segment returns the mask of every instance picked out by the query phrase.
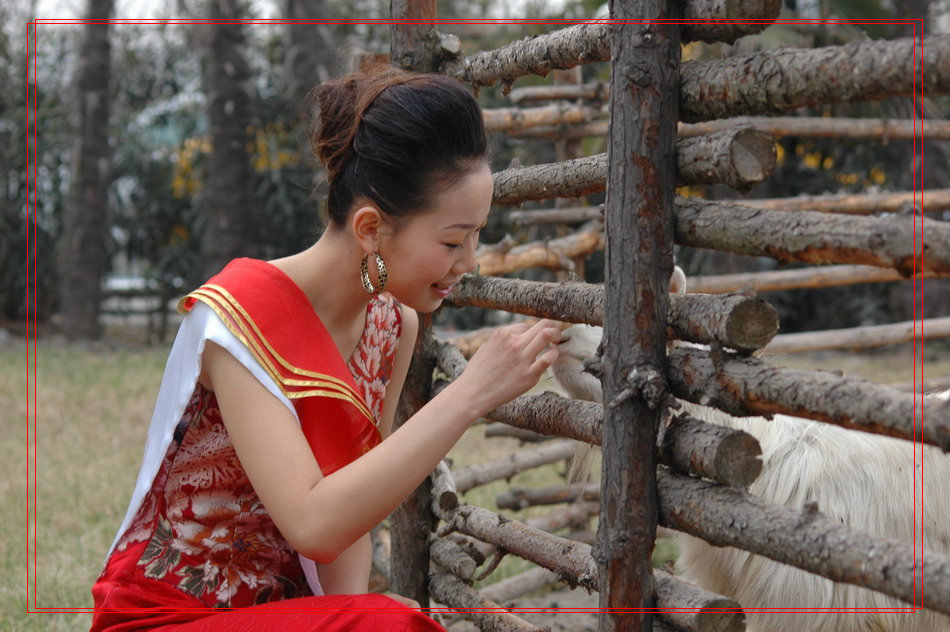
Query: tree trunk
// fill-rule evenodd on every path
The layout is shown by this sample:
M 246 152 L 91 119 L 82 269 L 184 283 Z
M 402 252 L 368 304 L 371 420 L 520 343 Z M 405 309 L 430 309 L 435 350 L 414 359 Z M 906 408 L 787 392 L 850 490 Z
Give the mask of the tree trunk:
M 73 174 L 63 218 L 63 231 L 59 246 L 59 308 L 62 332 L 70 339 L 98 339 L 102 333 L 100 322 L 102 282 L 108 268 L 108 188 L 111 178 L 111 153 L 109 145 L 109 103 L 110 57 L 109 22 L 113 9 L 113 0 L 87 0 L 86 18 L 95 21 L 84 24 L 76 78 L 76 106 L 79 124 L 73 156 Z
M 242 26 L 239 22 L 225 22 L 241 16 L 237 0 L 210 0 L 210 41 L 204 76 L 212 149 L 209 160 L 207 184 L 201 198 L 205 221 L 201 241 L 202 277 L 207 278 L 216 273 L 235 257 L 254 255 L 250 247 L 251 228 L 248 220 L 254 200 L 250 186 L 251 170 L 247 147 L 250 141 L 248 129 L 252 124 L 250 70 L 244 56 L 245 41 Z
M 424 608 L 429 604 L 428 583 L 429 553 L 428 542 L 436 520 L 430 508 L 432 494 L 430 478 L 426 478 L 405 501 L 390 514 L 392 537 L 392 592 L 417 600 Z M 420 331 L 409 372 L 406 378 L 396 413 L 393 430 L 395 431 L 430 399 L 431 378 L 435 363 L 435 343 L 431 336 L 431 317 L 420 318 Z
M 393 22 L 390 29 L 391 41 L 391 57 L 393 64 L 415 72 L 436 72 L 440 63 L 440 38 L 435 26 L 437 19 L 436 0 L 394 0 L 390 3 Z
M 650 608 L 655 607 L 651 556 L 656 534 L 656 440 L 665 389 L 665 351 L 670 277 L 673 271 L 673 200 L 676 183 L 676 128 L 679 86 L 680 26 L 652 20 L 677 18 L 674 4 L 658 1 L 613 0 L 610 4 L 610 17 L 632 22 L 614 26 L 611 42 L 611 92 L 605 220 L 608 239 L 605 260 L 604 334 L 598 354 L 605 407 L 604 413 L 601 511 L 594 554 L 600 573 L 600 632 L 652 630 L 652 615 L 641 610 L 638 614 L 619 614 L 618 608 Z

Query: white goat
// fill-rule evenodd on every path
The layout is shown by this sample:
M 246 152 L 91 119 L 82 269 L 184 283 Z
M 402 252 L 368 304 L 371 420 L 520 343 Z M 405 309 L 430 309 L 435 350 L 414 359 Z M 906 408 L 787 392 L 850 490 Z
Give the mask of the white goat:
M 912 492 L 914 455 L 911 442 L 839 428 L 832 425 L 779 414 L 770 421 L 760 418 L 735 418 L 719 410 L 682 402 L 687 412 L 702 420 L 744 430 L 757 438 L 763 451 L 763 470 L 749 491 L 776 504 L 797 508 L 815 502 L 823 513 L 857 529 L 907 543 L 913 540 L 914 495 L 920 496 L 921 477 L 925 478 L 923 511 L 917 506 L 917 534 L 924 533 L 924 551 L 950 552 L 950 457 L 927 445 L 918 454 L 917 489 Z M 858 609 L 909 608 L 907 604 L 876 592 L 830 580 L 738 549 L 714 547 L 697 538 L 671 531 L 681 550 L 677 564 L 683 578 L 713 592 L 729 596 L 748 609 L 771 608 L 835 608 Z M 747 612 L 748 632 L 897 632 L 950 632 L 950 617 L 923 610 L 914 613 L 862 612 L 829 612 L 805 613 Z M 559 346 L 560 355 L 551 372 L 571 397 L 602 402 L 601 382 L 583 371 L 583 360 L 595 354 L 602 335 L 602 328 L 576 324 L 563 332 L 568 339 Z M 920 460 L 927 462 L 921 473 Z

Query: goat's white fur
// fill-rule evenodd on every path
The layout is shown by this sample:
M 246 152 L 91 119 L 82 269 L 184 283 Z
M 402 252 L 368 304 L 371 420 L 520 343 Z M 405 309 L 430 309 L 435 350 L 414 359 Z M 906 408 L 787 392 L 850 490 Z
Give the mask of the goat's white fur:
M 860 432 L 786 415 L 775 415 L 771 422 L 761 418 L 735 418 L 719 410 L 684 402 L 684 407 L 693 417 L 747 431 L 758 439 L 763 453 L 763 471 L 748 491 L 777 504 L 795 508 L 815 502 L 823 513 L 857 529 L 910 544 L 913 540 L 914 497 L 919 498 L 916 509 L 918 539 L 923 531 L 923 551 L 950 552 L 950 458 L 931 446 L 918 447 L 915 476 L 914 443 Z M 681 549 L 677 565 L 684 578 L 704 588 L 733 598 L 746 608 L 836 608 L 859 609 L 908 608 L 908 604 L 870 590 L 839 583 L 732 547 L 716 548 L 697 538 L 670 531 Z M 939 632 L 950 632 L 950 618 L 924 609 L 915 613 L 855 612 L 797 613 L 747 612 L 747 629 L 751 632 Z M 560 346 L 560 355 L 551 372 L 571 397 L 602 402 L 601 383 L 583 370 L 583 360 L 595 354 L 602 335 L 602 328 L 576 324 L 563 333 L 570 338 Z M 924 500 L 921 512 L 921 490 Z

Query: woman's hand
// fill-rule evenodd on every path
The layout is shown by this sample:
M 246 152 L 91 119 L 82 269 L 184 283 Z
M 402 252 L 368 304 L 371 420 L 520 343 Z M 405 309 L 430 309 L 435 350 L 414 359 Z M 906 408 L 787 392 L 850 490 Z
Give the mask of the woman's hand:
M 545 370 L 557 359 L 558 351 L 556 345 L 544 352 L 545 347 L 560 340 L 560 331 L 547 320 L 542 320 L 532 325 L 517 323 L 496 330 L 488 341 L 480 347 L 456 382 L 471 398 L 474 409 L 480 416 L 522 394 L 535 385 Z

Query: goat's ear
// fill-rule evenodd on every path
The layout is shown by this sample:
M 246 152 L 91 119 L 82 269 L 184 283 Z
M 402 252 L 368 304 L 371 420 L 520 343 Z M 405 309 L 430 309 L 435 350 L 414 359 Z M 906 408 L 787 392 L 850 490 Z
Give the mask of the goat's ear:
M 674 266 L 674 269 L 670 279 L 670 284 L 669 289 L 670 293 L 681 294 L 686 293 L 686 279 L 684 271 L 678 266 Z

